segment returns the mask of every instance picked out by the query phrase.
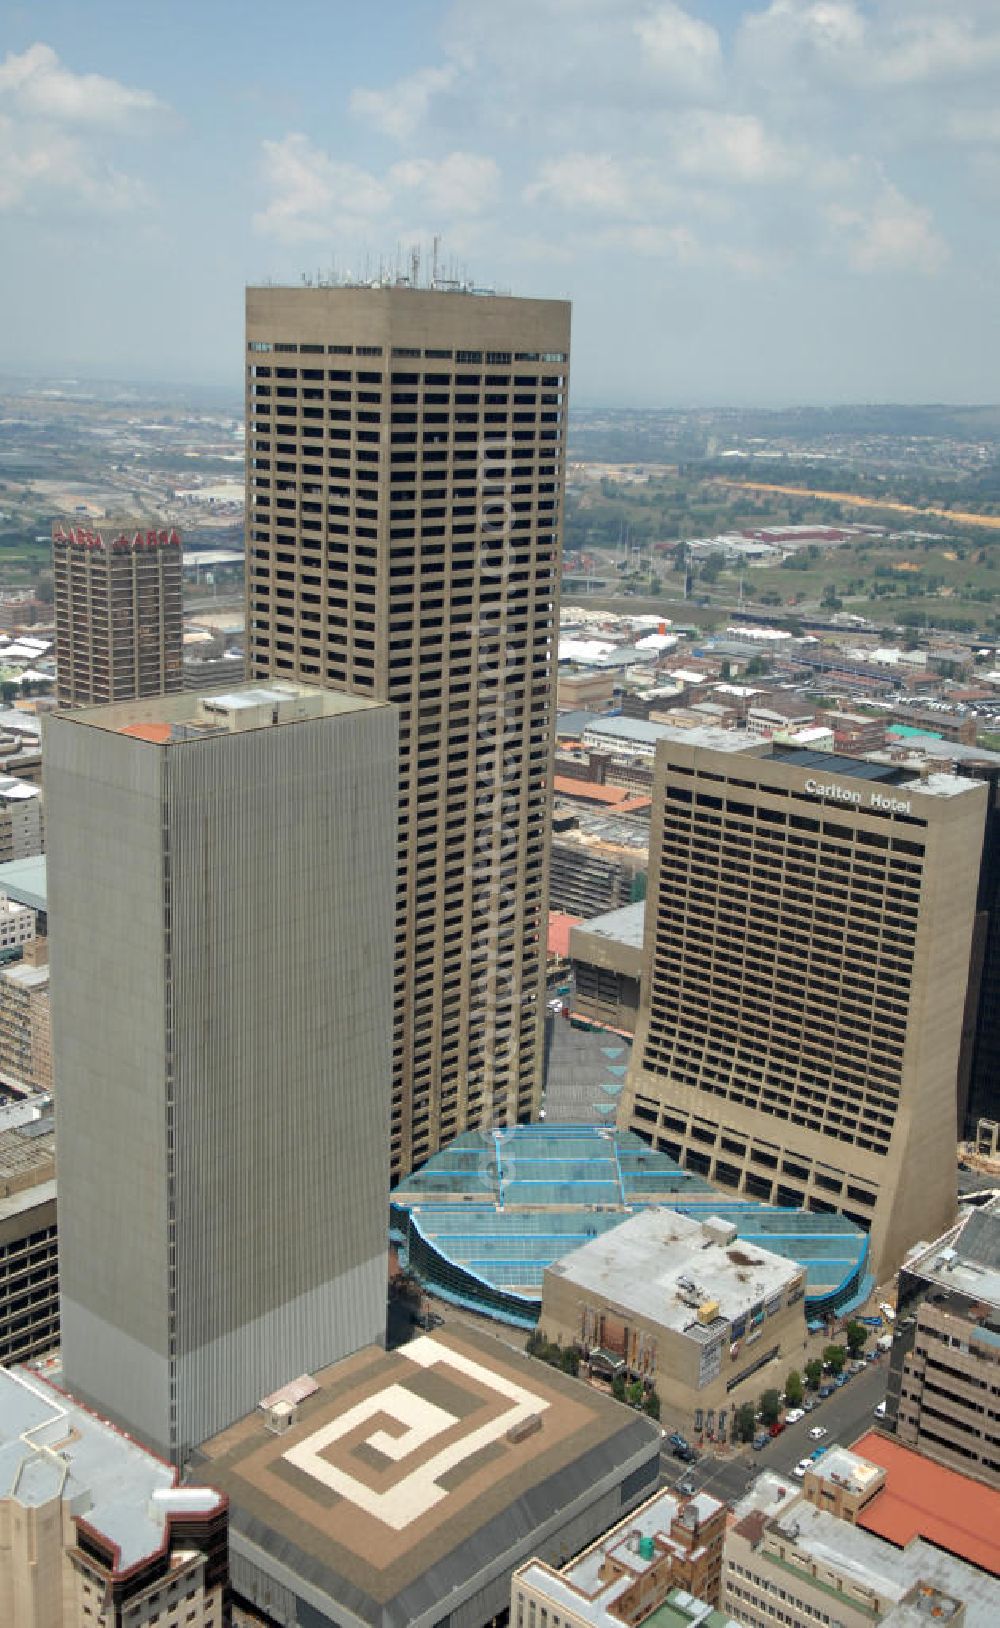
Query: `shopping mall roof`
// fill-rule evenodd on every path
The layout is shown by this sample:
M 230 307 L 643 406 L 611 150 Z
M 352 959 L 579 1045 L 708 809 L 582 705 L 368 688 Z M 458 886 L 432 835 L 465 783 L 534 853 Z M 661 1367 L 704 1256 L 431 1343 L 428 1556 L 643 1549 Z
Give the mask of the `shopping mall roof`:
M 0 864 L 0 893 L 35 910 L 46 911 L 46 856 L 42 854 L 26 858 L 13 860 Z
M 806 1316 L 821 1315 L 852 1300 L 865 1285 L 867 1236 L 843 1216 L 772 1207 L 723 1192 L 629 1132 L 615 1132 L 606 1126 L 549 1124 L 465 1132 L 397 1186 L 391 1194 L 393 1231 L 406 1250 L 409 1268 L 441 1296 L 521 1326 L 533 1326 L 539 1317 L 544 1268 L 649 1206 L 662 1205 L 698 1220 L 713 1216 L 732 1223 L 742 1243 L 778 1254 L 806 1269 Z

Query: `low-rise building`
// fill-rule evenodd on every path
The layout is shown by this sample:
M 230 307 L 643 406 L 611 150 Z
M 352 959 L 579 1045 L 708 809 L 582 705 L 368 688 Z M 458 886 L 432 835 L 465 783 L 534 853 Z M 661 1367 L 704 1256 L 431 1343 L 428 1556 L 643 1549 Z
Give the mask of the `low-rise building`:
M 778 1361 L 787 1366 L 803 1357 L 806 1335 L 804 1308 L 806 1274 L 798 1263 L 738 1239 L 734 1224 L 714 1217 L 700 1221 L 666 1208 L 638 1214 L 610 1232 L 606 1231 L 545 1269 L 539 1329 L 550 1339 L 582 1349 L 594 1373 L 625 1373 L 657 1389 L 664 1411 L 688 1417 L 697 1412 L 738 1406 L 749 1393 L 739 1388 L 752 1378 L 762 1386 L 761 1370 Z
M 534 1558 L 516 1571 L 512 1580 L 510 1617 L 513 1628 L 528 1628 L 545 1620 L 572 1628 L 641 1628 L 677 1588 L 712 1608 L 719 1603 L 727 1506 L 703 1492 L 688 1499 L 662 1490 L 560 1569 Z
M 1000 1198 L 984 1209 L 965 1212 L 956 1225 L 930 1246 L 918 1249 L 905 1261 L 899 1276 L 885 1425 L 897 1441 L 995 1487 L 1000 1487 Z
M 840 1628 L 873 1628 L 874 1623 L 893 1628 L 912 1628 L 913 1622 L 941 1621 L 966 1628 L 992 1628 L 1000 1618 L 1000 1581 L 979 1562 L 917 1535 L 890 1541 L 819 1506 L 797 1487 L 766 1471 L 734 1509 L 725 1536 L 721 1607 L 750 1628 L 835 1624 Z M 944 1606 L 939 1616 L 932 1606 Z
M 573 1015 L 630 1036 L 634 1035 L 639 1003 L 645 911 L 644 901 L 639 901 L 576 924 L 569 934 L 569 953 L 573 978 Z
M 227 1576 L 227 1500 L 212 1489 L 176 1486 L 176 1471 L 48 1383 L 40 1372 L 22 1368 L 0 1369 L 0 1622 L 37 1628 L 147 1628 L 223 1628 Z
M 35 937 L 35 912 L 16 900 L 0 895 L 0 957 L 6 958 L 6 952 L 19 950 Z
M 844 1447 L 834 1445 L 806 1470 L 803 1480 L 803 1494 L 811 1503 L 853 1524 L 870 1502 L 885 1486 L 886 1470 Z
M 0 776 L 0 863 L 40 854 L 44 847 L 40 794 L 40 787 L 12 776 Z
M 192 1473 L 227 1495 L 229 1501 L 232 1584 L 238 1608 L 246 1605 L 287 1628 L 320 1628 L 343 1623 L 431 1628 L 445 1620 L 458 1628 L 481 1628 L 509 1610 L 512 1572 L 533 1556 L 557 1569 L 649 1496 L 660 1472 L 660 1431 L 651 1421 L 487 1336 L 453 1327 L 388 1351 L 372 1347 L 263 1399 L 259 1409 L 203 1445 L 193 1458 Z
M 791 693 L 778 691 L 763 695 L 755 699 L 747 709 L 747 729 L 751 734 L 764 738 L 769 738 L 793 729 L 804 729 L 815 723 L 816 713 L 815 705 L 802 697 Z

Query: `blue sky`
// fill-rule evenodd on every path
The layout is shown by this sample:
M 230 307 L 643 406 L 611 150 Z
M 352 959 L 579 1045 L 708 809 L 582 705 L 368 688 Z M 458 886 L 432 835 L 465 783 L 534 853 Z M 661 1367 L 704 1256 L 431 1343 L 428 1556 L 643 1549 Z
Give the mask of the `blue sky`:
M 244 283 L 333 267 L 359 272 L 440 234 L 443 258 L 481 282 L 574 301 L 573 397 L 579 404 L 666 406 L 845 401 L 1000 400 L 1000 0 L 383 0 L 375 7 L 334 0 L 200 0 L 37 0 L 5 8 L 0 26 L 0 296 L 5 314 L 0 369 L 240 385 Z

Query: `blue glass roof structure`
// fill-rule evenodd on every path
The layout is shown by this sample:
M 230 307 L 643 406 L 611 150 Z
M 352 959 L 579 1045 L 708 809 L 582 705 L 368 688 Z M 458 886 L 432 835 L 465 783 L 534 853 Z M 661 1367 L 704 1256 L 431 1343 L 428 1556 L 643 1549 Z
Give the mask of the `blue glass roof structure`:
M 868 1239 L 864 1231 L 840 1215 L 776 1207 L 722 1191 L 631 1134 L 602 1126 L 549 1124 L 465 1132 L 399 1184 L 391 1194 L 391 1231 L 411 1270 L 433 1292 L 476 1311 L 529 1328 L 539 1319 L 544 1268 L 649 1205 L 663 1205 L 697 1219 L 715 1215 L 732 1223 L 741 1239 L 800 1263 L 806 1270 L 806 1316 L 812 1320 L 845 1308 L 868 1290 Z

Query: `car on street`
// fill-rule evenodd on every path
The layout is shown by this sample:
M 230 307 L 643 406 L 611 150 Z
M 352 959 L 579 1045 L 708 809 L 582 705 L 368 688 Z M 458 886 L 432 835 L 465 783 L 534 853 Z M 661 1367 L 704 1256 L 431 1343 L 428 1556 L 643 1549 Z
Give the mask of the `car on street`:
M 841 1373 L 835 1377 L 833 1382 L 835 1388 L 842 1388 L 847 1383 L 849 1375 Z
M 797 1478 L 802 1479 L 807 1471 L 811 1466 L 813 1461 L 811 1457 L 805 1457 L 797 1462 L 793 1470 L 793 1475 Z
M 825 1383 L 818 1389 L 818 1396 L 820 1400 L 824 1400 L 833 1394 L 834 1386 L 832 1383 Z
M 687 1448 L 689 1444 L 684 1436 L 679 1432 L 674 1431 L 669 1435 L 668 1440 L 671 1446 L 675 1448 Z
M 883 1317 L 887 1323 L 892 1324 L 895 1320 L 895 1310 L 889 1303 L 885 1302 L 880 1304 L 880 1310 Z
M 672 1450 L 675 1457 L 679 1458 L 682 1462 L 689 1463 L 694 1462 L 696 1456 L 693 1449 L 686 1443 L 679 1444 L 675 1444 Z
M 810 1456 L 810 1460 L 814 1463 L 822 1459 L 828 1450 L 826 1446 L 820 1446 L 813 1451 Z
M 678 1483 L 677 1491 L 683 1496 L 687 1497 L 694 1496 L 696 1489 L 693 1481 L 690 1477 L 686 1477 Z
M 879 1419 L 885 1418 L 887 1409 L 886 1407 L 886 1403 L 883 1399 L 874 1409 L 874 1416 Z
M 803 1402 L 802 1406 L 804 1412 L 808 1414 L 814 1410 L 817 1404 L 815 1400 L 811 1398 L 806 1398 Z
M 754 1437 L 752 1445 L 755 1451 L 760 1451 L 768 1445 L 771 1438 L 766 1430 L 765 1432 L 760 1432 Z
M 772 1438 L 778 1437 L 783 1431 L 785 1427 L 785 1423 L 780 1420 L 775 1420 L 769 1427 L 769 1433 Z
M 791 1425 L 797 1423 L 805 1416 L 805 1411 L 803 1407 L 794 1407 L 786 1411 L 785 1418 L 785 1425 Z
M 827 1436 L 829 1432 L 827 1428 L 823 1426 L 818 1425 L 810 1428 L 809 1433 L 810 1438 L 817 1441 L 821 1440 Z

